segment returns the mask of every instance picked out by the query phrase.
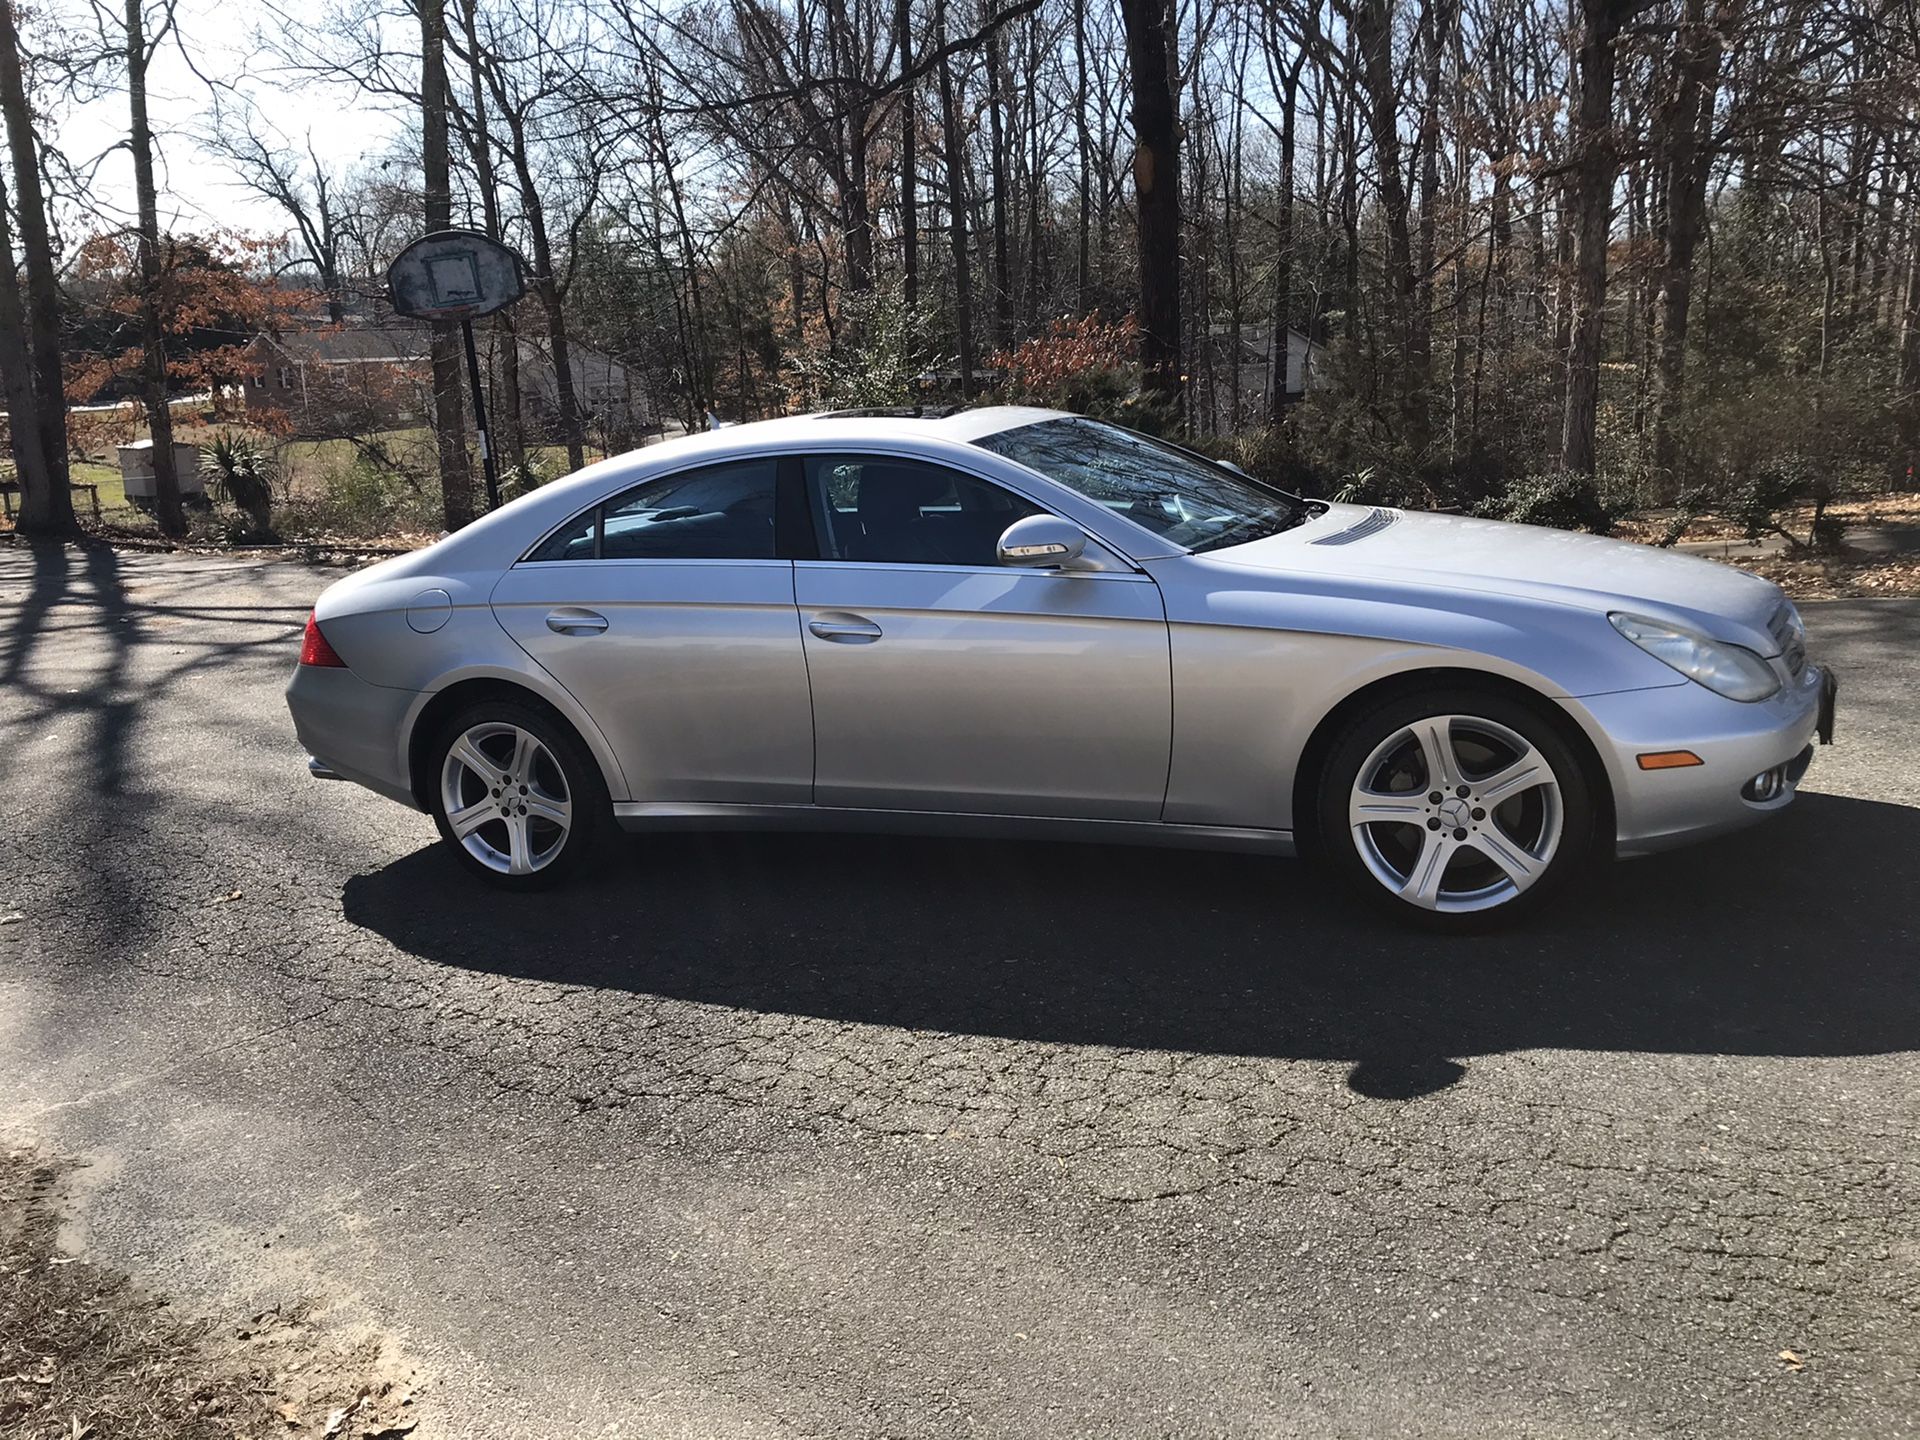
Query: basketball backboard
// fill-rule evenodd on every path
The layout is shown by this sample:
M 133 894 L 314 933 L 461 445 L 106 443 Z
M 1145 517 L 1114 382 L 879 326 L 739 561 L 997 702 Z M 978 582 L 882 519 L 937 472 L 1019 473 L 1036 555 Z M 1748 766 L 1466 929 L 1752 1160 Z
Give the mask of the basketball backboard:
M 406 246 L 388 269 L 390 300 L 397 313 L 426 320 L 469 320 L 495 312 L 521 299 L 525 291 L 522 262 L 513 250 L 472 230 L 452 229 L 428 235 Z

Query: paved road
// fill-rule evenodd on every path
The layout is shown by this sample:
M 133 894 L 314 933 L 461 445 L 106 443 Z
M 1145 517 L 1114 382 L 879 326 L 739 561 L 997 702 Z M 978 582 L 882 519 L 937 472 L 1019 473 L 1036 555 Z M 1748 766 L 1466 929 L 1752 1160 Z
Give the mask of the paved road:
M 1898 1436 L 1920 1426 L 1920 942 L 1920 601 L 1809 606 L 1816 644 L 1844 673 L 1841 744 L 1820 757 L 1803 800 L 1769 827 L 1666 859 L 1622 865 L 1553 920 L 1495 940 L 1419 940 L 1354 917 L 1293 864 L 1181 853 L 851 839 L 710 839 L 641 844 L 583 889 L 509 904 L 474 888 L 432 848 L 426 819 L 303 773 L 279 696 L 319 573 L 285 565 L 0 548 L 0 783 L 9 852 L 0 925 L 0 1129 L 88 1159 L 75 1232 L 99 1254 L 210 1314 L 318 1295 L 336 1324 L 392 1333 L 433 1378 L 427 1435 Z

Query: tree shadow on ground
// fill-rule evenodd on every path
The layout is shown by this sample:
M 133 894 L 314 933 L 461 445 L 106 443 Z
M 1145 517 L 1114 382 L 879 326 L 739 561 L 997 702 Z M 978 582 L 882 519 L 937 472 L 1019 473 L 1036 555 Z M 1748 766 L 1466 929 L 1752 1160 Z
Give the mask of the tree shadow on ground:
M 154 769 L 166 753 L 165 731 L 192 715 L 203 725 L 196 742 L 208 746 L 237 743 L 241 726 L 225 713 L 206 713 L 193 688 L 201 677 L 215 673 L 236 683 L 254 666 L 291 667 L 298 653 L 299 608 L 284 606 L 216 606 L 199 603 L 200 593 L 228 579 L 228 569 L 210 563 L 205 574 L 87 541 L 75 544 L 22 541 L 0 551 L 0 791 L 28 792 L 60 816 L 61 882 L 109 896 L 114 920 L 122 937 L 143 933 L 153 922 L 153 902 L 170 888 L 169 871 L 144 848 L 151 823 L 164 804 Z
M 347 882 L 345 916 L 425 960 L 504 976 L 843 1021 L 1050 1042 L 1350 1062 L 1355 1091 L 1391 1100 L 1441 1090 L 1465 1073 L 1455 1058 L 1526 1048 L 1796 1056 L 1872 1054 L 1920 1047 L 1920 949 L 1913 936 L 1920 885 L 1920 809 L 1810 794 L 1767 826 L 1688 851 L 1619 865 L 1520 930 L 1465 939 L 1406 932 L 1358 913 L 1305 865 L 1247 857 L 1101 847 L 845 837 L 707 836 L 631 841 L 594 874 L 557 892 L 513 897 L 483 888 L 436 845 Z

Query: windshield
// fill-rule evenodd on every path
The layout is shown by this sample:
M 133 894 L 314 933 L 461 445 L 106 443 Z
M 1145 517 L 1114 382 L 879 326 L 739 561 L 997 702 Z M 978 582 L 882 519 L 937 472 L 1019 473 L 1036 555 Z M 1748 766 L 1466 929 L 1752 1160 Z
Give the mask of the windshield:
M 1024 465 L 1122 515 L 1178 546 L 1201 552 L 1271 536 L 1300 523 L 1308 514 L 1306 502 L 1275 491 L 1179 448 L 1104 422 L 1065 416 L 979 437 L 973 443 Z

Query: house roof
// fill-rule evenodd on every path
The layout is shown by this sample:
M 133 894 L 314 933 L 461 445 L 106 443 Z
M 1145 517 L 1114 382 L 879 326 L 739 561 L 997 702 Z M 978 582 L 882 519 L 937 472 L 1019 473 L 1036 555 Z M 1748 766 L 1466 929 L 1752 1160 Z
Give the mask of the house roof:
M 389 323 L 384 325 L 359 325 L 331 326 L 259 336 L 257 341 L 296 363 L 327 365 L 425 362 L 429 357 L 431 333 L 430 327 Z M 572 345 L 575 368 L 588 364 L 625 371 L 623 363 L 576 340 Z M 521 356 L 537 365 L 552 366 L 550 350 L 523 335 L 518 342 Z
M 286 332 L 275 336 L 261 336 L 260 341 L 299 364 L 415 363 L 428 358 L 431 331 L 422 326 L 348 326 Z
M 1270 326 L 1248 326 L 1242 328 L 1240 340 L 1240 355 L 1243 360 L 1266 362 L 1271 361 L 1273 332 Z M 1322 348 L 1306 332 L 1290 327 L 1288 333 L 1290 348 L 1303 348 L 1310 351 Z M 1231 328 L 1225 324 L 1217 323 L 1209 331 L 1209 340 L 1223 348 L 1231 344 Z

